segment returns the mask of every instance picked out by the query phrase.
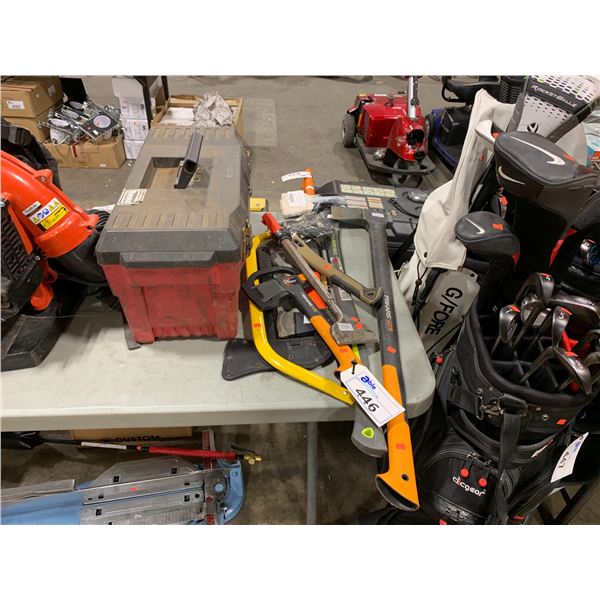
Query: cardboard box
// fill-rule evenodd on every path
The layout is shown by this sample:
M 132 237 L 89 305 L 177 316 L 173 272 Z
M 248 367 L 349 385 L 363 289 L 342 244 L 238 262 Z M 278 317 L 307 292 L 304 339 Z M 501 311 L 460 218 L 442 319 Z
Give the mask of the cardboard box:
M 72 430 L 70 432 L 71 439 L 82 441 L 92 441 L 122 443 L 155 444 L 167 440 L 173 439 L 188 438 L 192 436 L 192 427 L 164 427 L 162 428 L 134 428 L 112 429 Z
M 34 118 L 57 103 L 62 102 L 63 96 L 62 86 L 58 77 L 12 77 L 1 83 L 0 92 L 2 98 L 1 113 L 3 117 Z
M 48 127 L 40 126 L 40 122 L 47 120 L 48 113 L 51 109 L 56 108 L 62 104 L 62 102 L 60 102 L 55 105 L 45 110 L 34 118 L 29 118 L 7 117 L 6 120 L 10 123 L 28 130 L 38 141 L 43 142 L 49 139 L 50 131 Z
M 163 115 L 160 122 L 163 125 L 167 124 L 170 125 L 193 126 L 195 123 L 194 109 L 185 107 L 176 107 L 170 106 Z
M 148 123 L 146 118 L 140 119 L 130 119 L 121 117 L 121 123 L 124 133 L 125 140 L 140 141 L 145 140 L 149 130 Z
M 138 156 L 145 141 L 140 141 L 130 140 L 124 139 L 125 155 L 128 160 L 135 160 Z
M 125 154 L 122 136 L 112 138 L 107 142 L 97 144 L 87 141 L 72 146 L 68 144 L 55 145 L 48 141 L 43 144 L 50 152 L 56 160 L 59 168 L 119 168 L 125 160 Z
M 177 95 L 169 97 L 163 108 L 157 113 L 152 122 L 152 128 L 160 124 L 166 113 L 171 108 L 195 108 L 200 101 L 199 97 L 192 95 Z M 244 135 L 243 126 L 243 98 L 224 97 L 224 99 L 232 109 L 234 113 L 233 125 L 243 139 Z M 165 124 L 162 126 L 177 126 L 174 124 Z

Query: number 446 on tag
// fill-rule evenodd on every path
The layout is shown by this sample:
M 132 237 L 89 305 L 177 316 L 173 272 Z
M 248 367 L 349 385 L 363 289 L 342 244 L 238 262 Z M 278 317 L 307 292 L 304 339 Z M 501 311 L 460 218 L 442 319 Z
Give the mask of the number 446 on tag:
M 355 399 L 358 404 L 378 428 L 382 426 L 400 414 L 405 410 L 387 391 L 368 368 L 361 364 L 357 364 L 352 367 L 340 373 L 340 379 Z

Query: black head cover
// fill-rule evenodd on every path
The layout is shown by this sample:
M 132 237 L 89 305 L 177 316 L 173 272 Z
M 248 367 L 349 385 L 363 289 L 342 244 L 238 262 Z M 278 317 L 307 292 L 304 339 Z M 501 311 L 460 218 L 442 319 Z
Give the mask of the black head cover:
M 505 257 L 513 258 L 516 262 L 520 251 L 519 241 L 506 221 L 491 212 L 479 211 L 464 215 L 457 223 L 455 227 L 455 234 L 457 238 L 467 249 L 475 254 L 484 258 Z
M 512 132 L 499 135 L 494 146 L 494 150 L 498 181 L 507 190 L 518 197 L 533 201 L 541 207 L 561 216 L 568 222 L 572 222 L 587 202 L 598 178 L 594 170 L 578 163 L 554 143 L 536 134 L 525 132 Z

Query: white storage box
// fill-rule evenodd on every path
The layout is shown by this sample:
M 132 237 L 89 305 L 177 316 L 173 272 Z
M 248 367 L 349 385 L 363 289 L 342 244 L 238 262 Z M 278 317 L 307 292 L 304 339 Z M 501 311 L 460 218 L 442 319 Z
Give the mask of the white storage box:
M 131 119 L 122 117 L 121 122 L 126 140 L 139 141 L 145 140 L 149 130 L 147 119 Z
M 135 160 L 138 156 L 145 141 L 137 141 L 124 139 L 124 143 L 125 151 L 125 155 L 128 160 Z
M 143 91 L 143 86 L 132 77 L 112 77 L 112 83 L 113 93 L 119 100 L 122 117 L 133 119 L 147 119 L 146 109 Z M 154 117 L 156 114 L 165 103 L 164 90 L 158 77 L 155 77 L 149 89 L 152 116 Z
M 119 97 L 120 108 L 122 117 L 130 119 L 147 119 L 145 102 L 144 102 L 143 98 L 132 97 Z M 156 99 L 151 97 L 151 110 L 153 118 L 156 114 Z
M 112 78 L 112 84 L 113 94 L 118 97 L 135 98 L 139 98 L 143 99 L 143 86 L 132 77 L 122 76 L 117 76 Z M 150 97 L 156 97 L 158 94 L 160 86 L 160 81 L 158 77 L 155 77 L 150 87 Z

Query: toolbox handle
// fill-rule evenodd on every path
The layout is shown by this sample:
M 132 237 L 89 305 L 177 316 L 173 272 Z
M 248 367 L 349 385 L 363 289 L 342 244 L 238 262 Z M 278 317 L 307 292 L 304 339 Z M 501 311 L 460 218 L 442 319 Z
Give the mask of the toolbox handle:
M 199 157 L 203 140 L 203 133 L 199 130 L 197 130 L 192 133 L 184 159 L 181 161 L 174 186 L 175 189 L 186 189 L 194 175 L 198 167 Z

